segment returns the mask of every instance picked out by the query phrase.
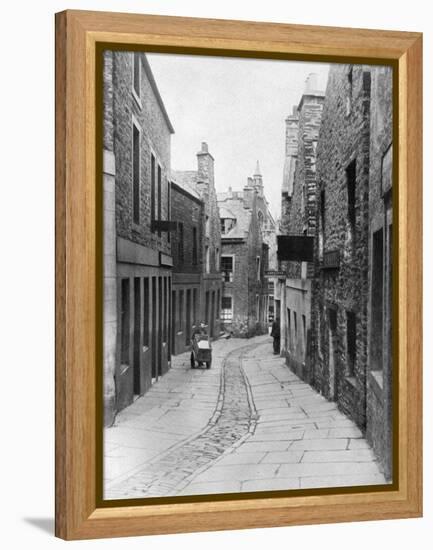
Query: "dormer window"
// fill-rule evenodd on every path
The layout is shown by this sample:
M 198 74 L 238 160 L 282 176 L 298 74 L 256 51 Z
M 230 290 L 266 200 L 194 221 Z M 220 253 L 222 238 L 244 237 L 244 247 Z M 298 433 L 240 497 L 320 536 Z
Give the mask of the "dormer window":
M 262 228 L 263 228 L 264 219 L 263 214 L 260 210 L 258 213 L 258 217 L 259 227 Z
M 221 232 L 223 235 L 228 233 L 235 225 L 236 223 L 236 219 L 232 218 L 223 218 L 220 220 L 221 224 Z

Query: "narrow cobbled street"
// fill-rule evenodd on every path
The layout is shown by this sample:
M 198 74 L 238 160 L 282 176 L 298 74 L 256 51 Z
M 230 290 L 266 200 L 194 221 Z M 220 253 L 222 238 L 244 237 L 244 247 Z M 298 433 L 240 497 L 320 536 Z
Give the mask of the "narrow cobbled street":
M 221 340 L 213 343 L 213 363 L 211 369 L 190 369 L 189 353 L 173 357 L 172 369 L 143 396 L 117 415 L 115 424 L 104 431 L 105 499 L 135 498 L 157 496 L 239 492 L 375 484 L 385 483 L 372 451 L 355 424 L 340 412 L 335 404 L 326 400 L 290 371 L 281 357 L 272 355 L 272 344 L 269 335 L 254 338 Z

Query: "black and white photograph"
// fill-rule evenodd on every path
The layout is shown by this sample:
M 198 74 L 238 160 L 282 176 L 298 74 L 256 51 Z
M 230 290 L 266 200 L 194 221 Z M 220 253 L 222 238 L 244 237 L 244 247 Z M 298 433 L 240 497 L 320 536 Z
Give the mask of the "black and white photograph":
M 102 145 L 103 149 L 103 349 L 103 500 L 251 493 L 368 486 L 387 486 L 393 482 L 393 379 L 392 340 L 393 315 L 392 256 L 393 228 L 393 69 L 389 66 L 106 50 L 103 55 Z

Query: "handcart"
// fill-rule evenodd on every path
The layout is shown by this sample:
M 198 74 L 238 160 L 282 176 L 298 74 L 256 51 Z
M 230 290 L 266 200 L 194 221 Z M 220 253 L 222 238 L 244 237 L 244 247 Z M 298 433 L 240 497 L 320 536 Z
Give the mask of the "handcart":
M 200 366 L 205 365 L 207 369 L 211 368 L 212 358 L 212 350 L 209 336 L 204 329 L 207 328 L 202 325 L 201 330 L 194 332 L 191 341 L 192 348 L 190 360 L 191 364 L 191 368 L 202 367 Z

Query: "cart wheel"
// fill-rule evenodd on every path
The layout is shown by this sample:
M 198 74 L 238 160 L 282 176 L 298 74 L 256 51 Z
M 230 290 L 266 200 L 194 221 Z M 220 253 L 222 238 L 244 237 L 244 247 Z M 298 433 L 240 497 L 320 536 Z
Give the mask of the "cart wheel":
M 207 361 L 206 364 L 206 368 L 209 369 L 211 368 L 211 361 Z
M 194 356 L 193 352 L 191 352 L 190 359 L 191 368 L 194 369 L 195 367 L 195 363 Z

